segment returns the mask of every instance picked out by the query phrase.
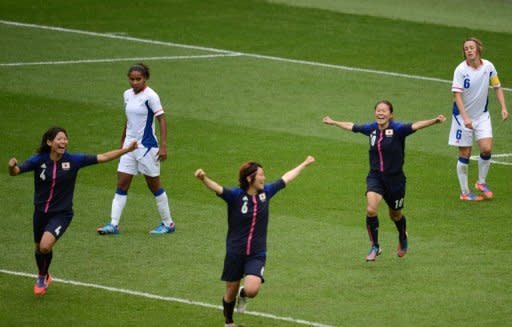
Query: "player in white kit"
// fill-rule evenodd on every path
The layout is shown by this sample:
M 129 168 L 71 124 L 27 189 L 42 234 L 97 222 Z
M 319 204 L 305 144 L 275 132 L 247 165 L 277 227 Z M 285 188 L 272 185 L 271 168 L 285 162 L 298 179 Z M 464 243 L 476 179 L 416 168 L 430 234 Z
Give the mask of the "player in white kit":
M 509 114 L 505 103 L 504 94 L 494 65 L 489 61 L 481 58 L 482 46 L 481 42 L 475 38 L 468 38 L 463 45 L 464 61 L 457 66 L 454 72 L 452 87 L 454 99 L 452 122 L 449 138 L 449 145 L 457 146 L 459 150 L 459 156 L 457 164 L 457 174 L 461 190 L 460 199 L 464 201 L 479 201 L 485 198 L 491 199 L 493 195 L 486 181 L 491 162 L 492 142 L 492 129 L 490 115 L 488 109 L 488 92 L 489 86 L 493 87 L 501 107 L 501 115 L 503 120 L 507 120 Z M 468 167 L 472 149 L 473 136 L 479 146 L 480 156 L 478 163 L 478 179 L 474 187 L 482 193 L 482 195 L 476 195 L 468 187 Z
M 119 221 L 127 200 L 127 195 L 133 176 L 143 174 L 149 189 L 154 194 L 161 221 L 160 225 L 149 232 L 153 234 L 164 234 L 174 232 L 176 227 L 171 216 L 167 195 L 161 185 L 160 178 L 160 161 L 164 161 L 167 157 L 167 148 L 166 144 L 167 132 L 167 125 L 163 109 L 158 94 L 146 84 L 150 76 L 149 68 L 142 63 L 131 66 L 128 72 L 128 78 L 131 88 L 124 92 L 124 98 L 126 118 L 126 123 L 123 133 L 123 147 L 135 140 L 138 142 L 138 148 L 134 151 L 121 157 L 118 167 L 118 178 L 117 187 L 112 204 L 111 217 L 111 222 L 96 230 L 100 235 L 113 234 L 119 233 Z M 155 117 L 158 122 L 160 133 L 160 145 L 155 134 Z

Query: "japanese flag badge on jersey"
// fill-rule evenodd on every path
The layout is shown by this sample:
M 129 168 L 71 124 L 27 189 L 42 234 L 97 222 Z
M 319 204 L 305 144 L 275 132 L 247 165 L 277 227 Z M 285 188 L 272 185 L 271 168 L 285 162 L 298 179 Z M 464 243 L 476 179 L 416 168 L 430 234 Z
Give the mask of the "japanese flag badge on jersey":
M 393 129 L 386 129 L 385 132 L 385 136 L 388 137 L 392 137 L 394 132 Z
M 69 170 L 70 168 L 70 162 L 62 162 L 62 169 L 65 170 Z
M 266 194 L 264 193 L 260 193 L 259 196 L 260 201 L 265 202 L 266 200 Z

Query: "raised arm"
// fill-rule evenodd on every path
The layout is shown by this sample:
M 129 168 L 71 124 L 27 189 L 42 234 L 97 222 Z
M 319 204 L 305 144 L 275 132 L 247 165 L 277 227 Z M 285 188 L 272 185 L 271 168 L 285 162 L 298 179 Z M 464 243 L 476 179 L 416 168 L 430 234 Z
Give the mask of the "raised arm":
M 207 177 L 206 174 L 203 169 L 197 169 L 195 173 L 195 177 L 202 181 L 205 186 L 209 189 L 213 191 L 218 194 L 222 194 L 223 190 L 223 187 L 221 186 L 216 182 Z
M 331 125 L 334 126 L 347 130 L 351 131 L 354 124 L 355 123 L 350 122 L 336 121 L 332 119 L 328 116 L 327 116 L 323 118 L 323 123 L 327 125 Z
M 13 157 L 13 158 L 10 159 L 8 163 L 8 167 L 9 175 L 12 176 L 16 176 L 20 173 L 20 169 L 17 164 L 17 159 Z
M 282 176 L 282 180 L 287 184 L 288 184 L 292 181 L 300 174 L 302 170 L 314 162 L 315 162 L 315 158 L 311 156 L 308 156 L 303 162 L 296 167 L 291 170 L 287 172 Z
M 156 117 L 159 123 L 160 136 L 158 157 L 160 161 L 163 161 L 167 159 L 167 125 L 166 121 L 165 114 L 162 114 Z
M 500 87 L 496 87 L 495 90 L 496 96 L 501 107 L 501 112 L 502 120 L 504 120 L 504 121 L 508 119 L 509 114 L 507 110 L 503 89 Z
M 114 159 L 118 158 L 124 154 L 132 151 L 136 149 L 137 147 L 137 141 L 133 141 L 127 148 L 118 149 L 110 151 L 105 153 L 99 154 L 97 155 L 97 159 L 98 163 L 102 163 L 110 161 Z
M 438 123 L 442 123 L 447 119 L 442 115 L 438 115 L 437 117 L 429 120 L 425 120 L 416 122 L 412 124 L 412 128 L 414 131 L 427 127 L 431 126 Z

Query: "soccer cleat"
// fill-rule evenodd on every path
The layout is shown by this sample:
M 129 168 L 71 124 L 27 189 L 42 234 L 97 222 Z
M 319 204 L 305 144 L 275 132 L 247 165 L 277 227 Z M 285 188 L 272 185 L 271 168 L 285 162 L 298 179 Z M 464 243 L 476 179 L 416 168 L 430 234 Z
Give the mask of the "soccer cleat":
M 475 185 L 475 188 L 481 192 L 482 192 L 485 198 L 490 199 L 493 197 L 493 193 L 489 188 L 487 184 L 488 183 L 480 183 L 478 181 Z
M 237 302 L 236 309 L 238 313 L 244 313 L 247 306 L 248 300 L 248 299 L 249 298 L 240 296 L 242 289 L 243 291 L 243 287 L 244 286 L 240 287 L 237 298 Z
M 170 226 L 167 226 L 163 223 L 162 223 L 158 226 L 152 230 L 151 229 L 150 234 L 164 234 L 171 233 L 175 232 L 176 228 L 174 221 Z
M 52 282 L 52 278 L 49 273 L 45 276 L 38 276 L 38 277 L 34 286 L 34 294 L 37 296 L 44 296 L 48 287 L 51 283 Z
M 460 196 L 460 200 L 465 201 L 482 201 L 484 198 L 480 195 L 476 195 L 472 192 L 468 192 L 470 193 L 461 193 Z
M 397 253 L 398 257 L 403 257 L 407 254 L 408 248 L 408 242 L 407 238 L 404 240 L 399 240 L 398 248 L 397 249 Z
M 380 248 L 380 247 L 373 245 L 375 246 L 372 246 L 367 256 L 366 255 L 366 260 L 367 262 L 371 261 L 375 261 L 376 257 L 382 253 L 382 251 Z
M 102 227 L 96 229 L 99 235 L 116 234 L 120 233 L 119 232 L 119 230 L 118 226 L 113 225 L 110 223 L 109 223 Z

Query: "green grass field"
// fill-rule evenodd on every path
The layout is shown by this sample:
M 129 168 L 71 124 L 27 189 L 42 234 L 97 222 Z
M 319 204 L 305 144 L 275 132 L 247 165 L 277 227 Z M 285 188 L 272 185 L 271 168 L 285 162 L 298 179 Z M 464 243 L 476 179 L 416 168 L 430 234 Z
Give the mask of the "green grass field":
M 0 176 L 0 199 L 4 229 L 0 234 L 0 326 L 104 325 L 109 326 L 223 326 L 220 304 L 225 285 L 219 281 L 225 249 L 226 205 L 192 176 L 199 166 L 222 185 L 236 186 L 237 170 L 243 162 L 256 159 L 264 165 L 268 181 L 276 179 L 311 153 L 318 161 L 272 201 L 266 280 L 258 297 L 248 305 L 249 314 L 235 316 L 235 322 L 250 326 L 507 326 L 512 312 L 511 244 L 509 222 L 512 209 L 512 123 L 499 120 L 497 101 L 491 92 L 495 159 L 488 180 L 497 197 L 482 203 L 460 203 L 455 172 L 456 150 L 447 145 L 449 122 L 423 130 L 408 138 L 405 170 L 408 177 L 406 204 L 411 251 L 403 260 L 396 257 L 396 230 L 383 203 L 380 213 L 383 255 L 370 265 L 363 260 L 369 245 L 365 228 L 365 177 L 368 169 L 367 138 L 322 125 L 322 116 L 357 122 L 371 121 L 374 102 L 385 97 L 394 103 L 398 121 L 413 121 L 451 114 L 450 82 L 455 66 L 462 60 L 461 41 L 470 35 L 483 39 L 486 57 L 497 66 L 511 112 L 512 33 L 507 15 L 508 1 L 471 1 L 477 13 L 466 8 L 458 13 L 459 0 L 444 1 L 442 15 L 433 17 L 421 2 L 387 1 L 375 5 L 370 1 L 177 1 L 51 1 L 5 0 L 0 3 L 0 104 L 1 163 L 15 155 L 21 162 L 33 154 L 43 132 L 54 124 L 68 128 L 71 152 L 101 153 L 118 146 L 124 121 L 122 93 L 128 86 L 125 73 L 132 63 L 142 60 L 153 70 L 149 84 L 160 94 L 169 125 L 169 160 L 163 163 L 162 177 L 178 232 L 162 237 L 150 237 L 147 232 L 159 223 L 155 202 L 140 176 L 134 180 L 121 222 L 121 235 L 99 238 L 94 229 L 108 221 L 116 180 L 116 162 L 81 170 L 75 193 L 75 220 L 55 248 L 51 272 L 57 279 L 44 298 L 33 298 L 32 289 L 36 269 L 33 254 L 32 218 L 33 176 L 29 173 L 12 179 L 5 170 Z M 471 162 L 470 183 L 476 180 L 476 161 Z M 399 11 L 378 6 L 401 6 Z

